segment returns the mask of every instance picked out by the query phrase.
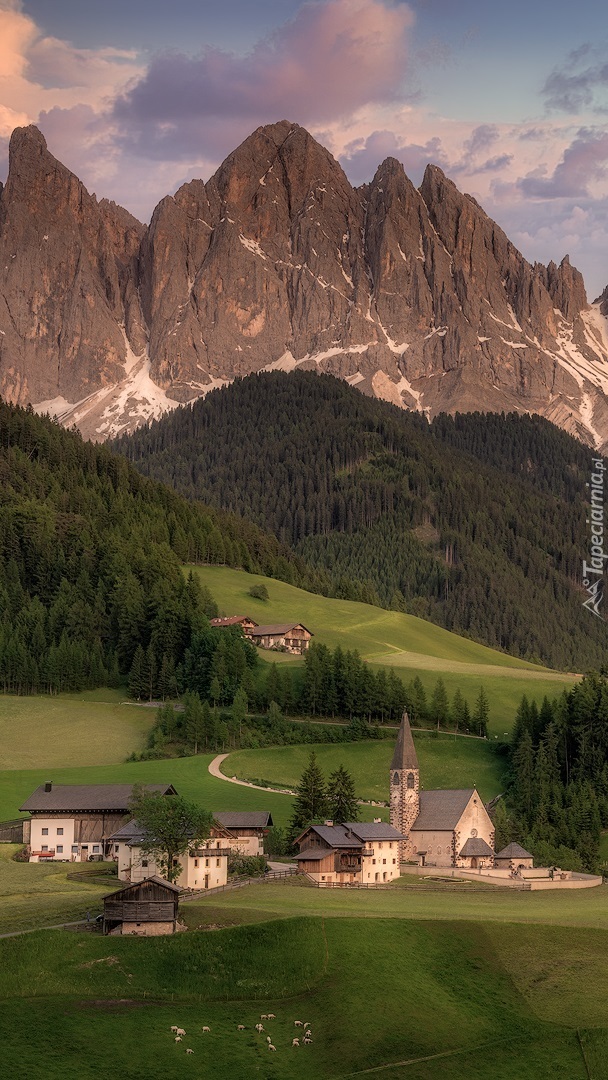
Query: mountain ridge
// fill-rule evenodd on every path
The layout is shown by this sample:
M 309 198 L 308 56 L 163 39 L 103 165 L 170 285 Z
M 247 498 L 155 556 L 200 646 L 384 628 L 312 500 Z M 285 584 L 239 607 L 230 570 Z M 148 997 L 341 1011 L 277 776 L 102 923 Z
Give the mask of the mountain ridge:
M 565 256 L 560 265 L 529 264 L 472 197 L 461 193 L 437 166 L 429 165 L 417 190 L 395 158 L 386 158 L 370 183 L 353 189 L 339 164 L 303 127 L 283 121 L 257 129 L 229 156 L 207 183 L 194 179 L 159 202 L 147 227 L 118 206 L 89 194 L 79 180 L 51 155 L 42 134 L 34 127 L 16 129 L 11 139 L 9 178 L 0 196 L 0 392 L 7 400 L 49 412 L 97 441 L 114 435 L 242 375 L 263 370 L 315 370 L 336 375 L 367 393 L 432 417 L 443 411 L 513 411 L 539 413 L 600 451 L 608 445 L 608 290 L 589 306 L 582 277 Z

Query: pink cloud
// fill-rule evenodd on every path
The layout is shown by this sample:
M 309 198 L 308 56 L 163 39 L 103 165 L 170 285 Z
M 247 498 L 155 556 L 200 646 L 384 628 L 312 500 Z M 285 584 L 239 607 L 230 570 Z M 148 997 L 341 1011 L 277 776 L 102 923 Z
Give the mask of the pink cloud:
M 220 126 L 231 120 L 244 134 L 260 123 L 273 122 L 284 116 L 305 124 L 318 124 L 348 116 L 364 105 L 399 100 L 403 93 L 409 32 L 415 18 L 407 4 L 392 5 L 388 0 L 307 0 L 292 19 L 242 57 L 216 49 L 207 49 L 195 59 L 178 53 L 165 53 L 154 58 L 146 74 L 114 103 L 114 117 L 122 126 L 125 139 L 143 153 L 155 158 L 168 152 L 187 155 Z
M 523 194 L 529 197 L 546 199 L 579 197 L 588 195 L 590 182 L 603 179 L 606 175 L 608 164 L 608 132 L 593 130 L 583 128 L 579 130 L 576 137 L 564 152 L 561 160 L 555 168 L 551 176 L 542 175 L 540 170 L 536 170 L 518 181 L 518 187 Z

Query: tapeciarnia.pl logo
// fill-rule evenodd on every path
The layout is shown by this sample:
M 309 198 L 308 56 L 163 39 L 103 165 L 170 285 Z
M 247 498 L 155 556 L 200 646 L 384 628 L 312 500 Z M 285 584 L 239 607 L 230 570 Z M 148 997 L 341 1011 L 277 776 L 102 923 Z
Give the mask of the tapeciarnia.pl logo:
M 582 605 L 599 618 L 603 618 L 600 608 L 604 593 L 604 569 L 608 554 L 604 553 L 604 484 L 605 466 L 601 458 L 592 460 L 591 482 L 586 484 L 590 491 L 590 516 L 586 519 L 591 531 L 590 561 L 583 560 L 583 585 L 589 595 Z

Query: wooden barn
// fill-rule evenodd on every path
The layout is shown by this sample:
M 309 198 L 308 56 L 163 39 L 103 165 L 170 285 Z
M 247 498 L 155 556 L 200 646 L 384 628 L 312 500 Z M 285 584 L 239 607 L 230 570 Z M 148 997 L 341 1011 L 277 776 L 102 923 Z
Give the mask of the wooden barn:
M 104 904 L 103 919 L 103 934 L 145 936 L 156 936 L 175 933 L 177 928 L 179 887 L 157 876 L 153 876 L 107 895 L 103 899 Z

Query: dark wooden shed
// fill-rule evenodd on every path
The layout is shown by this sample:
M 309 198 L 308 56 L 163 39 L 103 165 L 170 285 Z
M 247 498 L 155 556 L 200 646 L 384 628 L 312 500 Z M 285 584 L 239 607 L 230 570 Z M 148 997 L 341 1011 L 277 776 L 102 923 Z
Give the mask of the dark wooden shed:
M 179 887 L 157 876 L 153 876 L 114 892 L 104 897 L 103 928 L 104 934 L 114 934 L 144 936 L 153 936 L 174 933 L 177 927 Z

